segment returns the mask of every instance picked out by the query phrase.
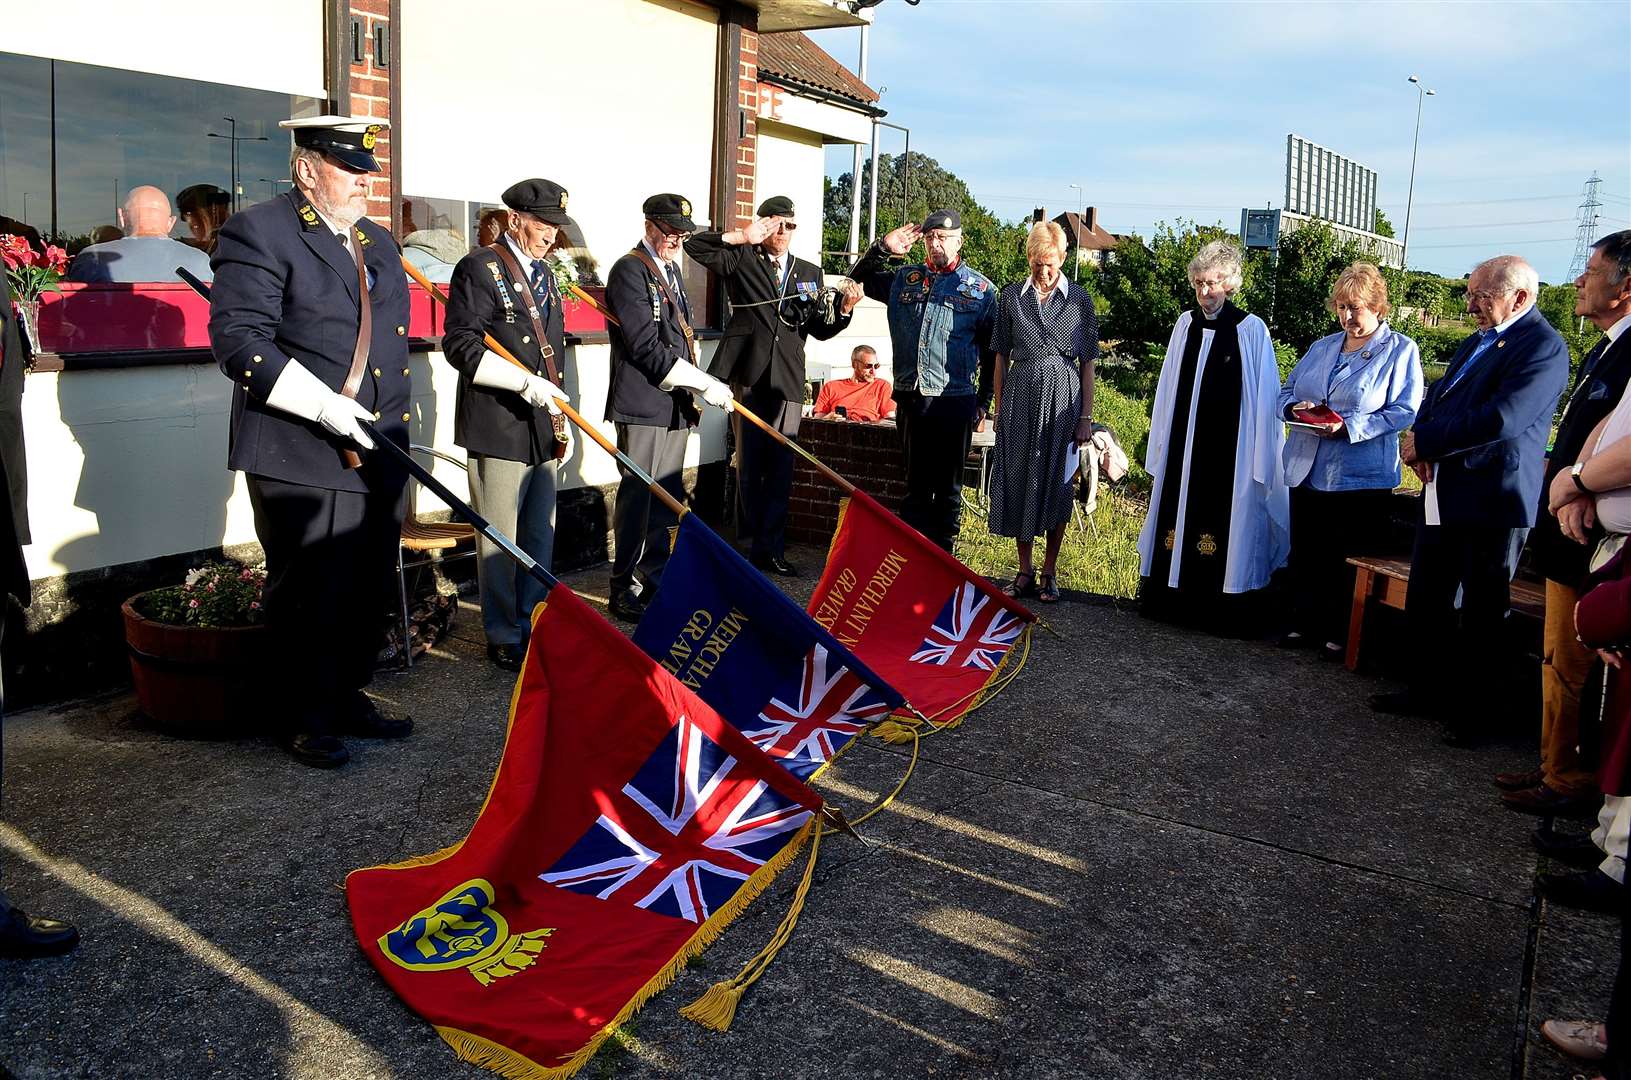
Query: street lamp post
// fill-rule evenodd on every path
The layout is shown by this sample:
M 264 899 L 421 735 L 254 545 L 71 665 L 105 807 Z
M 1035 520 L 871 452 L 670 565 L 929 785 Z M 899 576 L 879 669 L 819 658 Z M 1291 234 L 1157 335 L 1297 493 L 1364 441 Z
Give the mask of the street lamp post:
M 1079 269 L 1082 257 L 1080 245 L 1082 221 L 1082 211 L 1085 204 L 1085 194 L 1082 187 L 1076 184 L 1072 184 L 1068 186 L 1078 192 L 1078 212 L 1076 220 L 1074 243 L 1075 248 L 1072 277 L 1073 283 L 1079 282 Z
M 1435 91 L 1427 88 L 1422 84 L 1417 75 L 1412 74 L 1407 80 L 1418 89 L 1418 110 L 1413 141 L 1412 160 L 1409 184 L 1407 195 L 1407 210 L 1401 254 L 1401 270 L 1408 269 L 1408 244 L 1413 196 L 1413 187 L 1423 102 L 1426 96 L 1436 96 Z
M 230 159 L 231 204 L 234 214 L 239 208 L 239 199 L 240 195 L 238 143 L 246 141 L 269 141 L 267 136 L 255 137 L 237 137 L 236 132 L 236 118 L 228 116 L 222 118 L 230 124 L 230 134 L 206 133 L 206 137 L 229 139 L 231 148 Z

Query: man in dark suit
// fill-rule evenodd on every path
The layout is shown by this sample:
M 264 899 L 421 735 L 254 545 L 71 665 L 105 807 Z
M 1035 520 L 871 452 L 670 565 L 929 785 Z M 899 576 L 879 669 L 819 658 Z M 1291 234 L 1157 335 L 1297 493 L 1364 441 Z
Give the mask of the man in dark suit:
M 1542 506 L 1529 540 L 1533 564 L 1546 580 L 1546 613 L 1543 639 L 1540 769 L 1496 774 L 1495 781 L 1508 808 L 1539 814 L 1593 815 L 1600 804 L 1597 782 L 1578 752 L 1580 697 L 1594 654 L 1578 642 L 1573 618 L 1592 545 L 1575 538 L 1597 541 L 1603 530 L 1584 521 L 1594 515 L 1593 501 L 1581 486 L 1615 486 L 1598 479 L 1603 463 L 1575 472 L 1573 465 L 1590 459 L 1603 423 L 1631 384 L 1631 338 L 1620 324 L 1631 318 L 1631 229 L 1599 239 L 1582 274 L 1576 279 L 1576 314 L 1591 321 L 1606 333 L 1583 359 L 1575 388 L 1568 398 L 1548 460 Z
M 604 418 L 616 422 L 617 448 L 677 499 L 685 499 L 681 476 L 688 433 L 701 419 L 689 392 L 699 392 L 710 406 L 729 410 L 733 399 L 728 385 L 698 369 L 691 323 L 700 311 L 687 296 L 678 260 L 686 238 L 696 230 L 688 199 L 667 192 L 647 198 L 642 206 L 645 222 L 642 241 L 613 265 L 607 277 L 606 303 L 616 322 L 609 326 L 612 380 Z M 645 609 L 642 589 L 656 590 L 668 556 L 667 530 L 674 516 L 654 501 L 646 481 L 620 463 L 621 478 L 613 511 L 614 554 L 611 581 L 610 611 L 620 619 L 637 622 Z
M 21 404 L 27 355 L 14 310 L 10 279 L 0 271 L 0 643 L 4 638 L 13 599 L 26 607 L 31 598 L 31 584 L 21 548 L 31 539 L 27 511 L 27 469 L 22 427 Z M 72 951 L 80 940 L 77 928 L 63 921 L 34 916 L 12 906 L 0 888 L 0 957 L 22 959 L 59 955 Z M 3 670 L 0 670 L 0 722 L 4 715 Z M 3 781 L 3 746 L 0 746 L 0 781 Z
M 392 738 L 408 735 L 412 721 L 383 716 L 364 693 L 381 641 L 404 505 L 406 473 L 381 451 L 358 462 L 356 448 L 374 449 L 358 421 L 371 421 L 380 435 L 406 447 L 411 386 L 406 338 L 410 301 L 396 246 L 388 231 L 366 218 L 368 175 L 379 168 L 372 151 L 380 122 L 329 116 L 283 122 L 293 131 L 292 191 L 235 215 L 221 228 L 215 252 L 210 334 L 215 359 L 235 385 L 228 467 L 244 472 L 268 573 L 264 605 L 272 644 L 263 669 L 266 703 L 288 731 L 288 749 L 301 764 L 335 768 L 350 758 L 339 734 Z
M 1569 376 L 1567 345 L 1534 306 L 1539 284 L 1534 270 L 1518 256 L 1499 256 L 1476 267 L 1468 281 L 1468 306 L 1480 330 L 1460 345 L 1442 378 L 1429 387 L 1412 430 L 1401 436 L 1401 458 L 1424 480 L 1424 517 L 1417 529 L 1406 601 L 1406 619 L 1418 648 L 1431 652 L 1413 667 L 1409 691 L 1372 696 L 1372 706 L 1383 711 L 1479 717 L 1492 726 L 1505 710 L 1501 680 L 1472 674 L 1487 670 L 1503 656 L 1501 633 L 1510 602 L 1510 582 L 1524 537 L 1534 522 L 1552 413 Z M 1470 745 L 1488 732 L 1455 721 L 1447 739 L 1454 745 Z M 1461 594 L 1459 627 L 1455 605 Z
M 550 566 L 555 530 L 557 470 L 571 447 L 570 428 L 558 417 L 565 358 L 563 305 L 547 255 L 568 223 L 566 189 L 546 179 L 528 179 L 511 186 L 501 196 L 509 211 L 507 232 L 492 245 L 465 256 L 455 267 L 450 285 L 442 352 L 459 373 L 454 440 L 468 452 L 471 505 L 541 565 Z M 500 668 L 519 672 L 525 653 L 533 608 L 544 599 L 544 588 L 495 544 L 479 538 L 478 578 L 488 658 Z M 485 346 L 488 333 L 528 367 L 517 367 Z
M 738 401 L 787 436 L 796 436 L 804 399 L 806 337 L 828 340 L 846 328 L 861 289 L 852 283 L 840 302 L 829 307 L 820 301 L 824 275 L 815 264 L 792 256 L 788 250 L 796 224 L 792 199 L 776 195 L 759 205 L 757 219 L 743 229 L 699 233 L 684 244 L 687 254 L 723 278 L 734 309 L 709 371 L 731 384 Z M 747 421 L 739 421 L 740 454 L 738 476 L 742 513 L 742 535 L 752 535 L 751 562 L 759 569 L 794 577 L 798 571 L 785 560 L 785 525 L 793 471 L 793 453 Z

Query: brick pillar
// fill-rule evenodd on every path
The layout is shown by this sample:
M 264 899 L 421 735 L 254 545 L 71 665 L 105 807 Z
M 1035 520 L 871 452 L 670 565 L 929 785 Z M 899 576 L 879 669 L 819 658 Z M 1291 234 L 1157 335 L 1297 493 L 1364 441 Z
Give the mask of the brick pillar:
M 732 170 L 734 182 L 732 186 L 735 193 L 733 222 L 738 228 L 752 222 L 757 202 L 755 196 L 757 139 L 756 124 L 758 109 L 758 35 L 756 31 L 745 28 L 741 32 L 738 59 L 738 102 L 743 118 L 743 134 L 736 144 Z
M 392 76 L 399 58 L 388 54 L 389 68 L 376 65 L 376 42 L 383 38 L 391 40 L 391 0 L 349 0 L 349 18 L 362 20 L 364 40 L 364 57 L 361 63 L 351 62 L 353 55 L 348 31 L 343 46 L 349 78 L 350 110 L 353 115 L 390 121 L 392 114 Z M 374 151 L 382 170 L 371 179 L 368 216 L 388 228 L 393 228 L 392 147 L 394 131 L 387 129 L 379 133 Z

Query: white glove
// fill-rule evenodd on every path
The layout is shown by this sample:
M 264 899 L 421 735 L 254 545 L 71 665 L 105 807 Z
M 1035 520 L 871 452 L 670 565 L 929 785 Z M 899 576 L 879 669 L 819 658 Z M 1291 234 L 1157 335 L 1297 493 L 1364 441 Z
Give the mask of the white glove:
M 708 405 L 728 411 L 734 398 L 729 386 L 720 380 L 705 373 L 688 361 L 678 359 L 660 385 L 660 389 L 666 391 L 682 388 L 700 393 Z
M 355 443 L 364 449 L 374 450 L 374 442 L 360 427 L 359 421 L 374 421 L 375 415 L 354 400 L 332 390 L 296 360 L 290 359 L 266 397 L 266 403 L 274 408 L 317 423 L 330 432 Z
M 567 395 L 548 379 L 529 372 L 489 350 L 485 352 L 472 377 L 474 385 L 491 388 L 508 390 L 518 394 L 532 406 L 546 408 L 551 414 L 561 412 L 555 401 L 567 401 Z

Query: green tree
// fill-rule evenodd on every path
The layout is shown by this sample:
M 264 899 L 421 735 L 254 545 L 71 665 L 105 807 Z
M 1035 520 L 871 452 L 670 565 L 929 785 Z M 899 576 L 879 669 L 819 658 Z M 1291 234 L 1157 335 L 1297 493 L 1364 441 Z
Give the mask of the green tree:
M 1341 236 L 1321 221 L 1313 221 L 1281 237 L 1276 259 L 1266 252 L 1253 252 L 1249 258 L 1258 267 L 1246 297 L 1250 309 L 1263 315 L 1276 342 L 1290 345 L 1300 357 L 1315 340 L 1339 329 L 1328 306 L 1330 293 L 1342 271 L 1355 262 L 1374 260 L 1356 240 Z M 1395 297 L 1403 294 L 1401 273 L 1384 266 L 1381 271 L 1388 285 L 1389 295 Z
M 920 222 L 933 210 L 953 209 L 961 216 L 964 236 L 962 260 L 1000 286 L 1022 278 L 1027 270 L 1023 253 L 1027 227 L 1024 223 L 1005 223 L 975 200 L 965 182 L 926 155 L 914 151 L 908 155 L 881 155 L 879 161 L 879 195 L 877 213 L 877 234 L 881 236 L 907 221 Z M 847 246 L 854 179 L 848 172 L 825 185 L 823 249 L 841 253 Z M 861 178 L 861 244 L 865 246 L 871 186 L 866 172 Z M 832 273 L 843 273 L 853 261 L 842 254 L 827 256 L 823 268 Z
M 1140 356 L 1144 345 L 1166 342 L 1180 313 L 1195 303 L 1188 273 L 1188 264 L 1204 244 L 1214 239 L 1235 240 L 1234 234 L 1219 226 L 1201 226 L 1179 220 L 1177 227 L 1159 222 L 1148 245 L 1135 236 L 1120 242 L 1088 287 L 1106 302 L 1099 314 L 1101 339 L 1121 342 L 1127 355 Z M 1245 280 L 1249 287 L 1256 270 L 1248 263 Z M 1250 289 L 1243 286 L 1240 296 L 1245 307 Z
M 1574 284 L 1542 285 L 1535 303 L 1542 314 L 1563 337 L 1569 348 L 1571 361 L 1571 383 L 1585 354 L 1594 346 L 1603 333 L 1595 324 L 1584 320 L 1574 314 L 1576 292 Z
M 1373 231 L 1384 237 L 1393 238 L 1396 234 L 1391 222 L 1386 213 L 1378 206 L 1374 211 L 1374 218 Z

